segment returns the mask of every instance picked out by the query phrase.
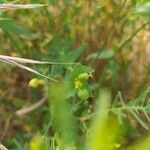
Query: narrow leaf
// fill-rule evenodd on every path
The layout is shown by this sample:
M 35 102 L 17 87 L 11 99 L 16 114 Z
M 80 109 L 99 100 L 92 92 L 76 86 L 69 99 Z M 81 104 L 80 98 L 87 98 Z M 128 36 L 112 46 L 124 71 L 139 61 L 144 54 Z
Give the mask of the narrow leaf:
M 130 110 L 130 112 L 137 120 L 145 129 L 149 130 L 149 128 L 140 118 L 133 110 Z
M 145 116 L 150 123 L 150 118 L 146 112 L 145 109 L 142 109 Z
M 5 60 L 0 58 L 0 60 L 4 62 L 18 67 L 33 73 L 43 77 L 51 80 L 56 82 L 58 81 L 50 77 L 44 75 L 35 70 L 31 69 L 31 68 L 20 64 L 14 61 L 10 60 Z
M 22 9 L 30 9 L 42 7 L 47 5 L 43 4 L 0 4 L 0 11 L 9 10 Z
M 12 60 L 16 62 L 22 63 L 35 64 L 69 64 L 67 65 L 77 64 L 75 63 L 69 63 L 65 62 L 67 63 L 63 63 L 59 62 L 61 63 L 57 62 L 53 62 L 41 61 L 29 59 L 15 57 L 3 55 L 0 55 L 0 59 L 6 59 L 4 60 L 8 59 L 6 60 Z

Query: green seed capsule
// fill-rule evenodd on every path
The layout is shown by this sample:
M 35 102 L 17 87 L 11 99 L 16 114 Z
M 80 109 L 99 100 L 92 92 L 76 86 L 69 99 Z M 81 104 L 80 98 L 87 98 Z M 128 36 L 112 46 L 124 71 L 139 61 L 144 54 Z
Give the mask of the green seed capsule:
M 81 100 L 87 100 L 89 98 L 89 94 L 87 90 L 85 89 L 81 90 L 79 90 L 77 94 L 78 98 Z
M 39 84 L 39 80 L 36 78 L 34 78 L 29 81 L 29 86 L 35 88 L 37 88 Z
M 84 81 L 88 81 L 89 79 L 89 74 L 87 73 L 83 73 L 79 75 L 78 78 L 79 80 Z

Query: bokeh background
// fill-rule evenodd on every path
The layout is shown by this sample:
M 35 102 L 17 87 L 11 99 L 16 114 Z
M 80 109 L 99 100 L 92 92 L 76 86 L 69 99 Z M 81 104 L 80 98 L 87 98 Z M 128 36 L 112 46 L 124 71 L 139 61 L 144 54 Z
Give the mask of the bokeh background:
M 90 98 L 88 104 L 80 106 L 79 113 L 83 109 L 89 111 L 93 110 L 93 104 L 100 87 L 109 87 L 113 100 L 120 90 L 126 103 L 127 101 L 134 99 L 147 89 L 150 84 L 150 3 L 146 0 L 27 0 L 15 1 L 1 0 L 0 3 L 6 3 L 33 4 L 35 3 L 46 4 L 46 6 L 39 8 L 27 10 L 22 9 L 20 10 L 0 11 L 0 54 L 39 60 L 43 61 L 68 62 L 79 62 L 94 69 L 93 77 L 90 80 L 90 84 L 93 91 L 93 98 Z M 35 75 L 16 67 L 0 62 L 0 139 L 6 146 L 15 148 L 29 142 L 36 133 L 42 133 L 46 132 L 50 122 L 49 109 L 46 102 L 43 106 L 26 115 L 19 117 L 15 115 L 15 112 L 25 106 L 29 106 L 44 97 L 47 89 L 42 86 L 35 88 L 30 87 L 28 83 Z M 142 136 L 149 133 L 129 117 L 130 123 L 127 128 L 126 136 L 123 141 L 124 145 L 128 145 Z M 34 68 L 44 74 L 60 79 L 64 78 L 65 71 L 61 65 L 42 66 L 30 65 Z M 86 128 L 82 127 L 89 122 L 84 122 L 81 126 L 81 134 L 85 134 Z M 50 128 L 49 133 L 52 137 L 54 131 Z

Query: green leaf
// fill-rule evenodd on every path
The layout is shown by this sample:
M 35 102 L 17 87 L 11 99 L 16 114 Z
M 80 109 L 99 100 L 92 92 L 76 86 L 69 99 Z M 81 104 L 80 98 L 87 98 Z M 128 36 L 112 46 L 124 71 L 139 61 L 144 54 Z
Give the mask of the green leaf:
M 84 73 L 91 73 L 95 71 L 90 67 L 85 66 L 80 64 L 79 64 L 75 66 L 72 71 L 71 76 L 71 80 L 73 80 L 74 82 L 75 78 L 77 78 L 79 74 Z
M 106 89 L 102 89 L 101 91 L 100 89 L 100 94 L 97 102 L 96 111 L 96 115 L 93 121 L 91 128 L 89 132 L 89 136 L 87 144 L 87 150 L 116 150 L 116 144 L 119 144 L 121 132 L 122 132 L 122 128 L 118 122 L 117 118 L 114 116 L 108 115 L 107 110 L 109 107 L 111 99 L 111 96 L 110 91 Z
M 92 59 L 109 59 L 113 57 L 114 55 L 114 51 L 111 49 L 105 49 L 103 50 L 99 52 L 100 51 L 90 54 L 87 59 L 89 60 Z
M 3 31 L 8 32 L 10 32 L 15 33 L 19 35 L 23 38 L 28 39 L 34 39 L 33 35 L 26 29 L 22 27 L 15 24 L 12 20 L 8 19 L 0 19 L 0 27 Z
M 129 110 L 130 112 L 137 120 L 146 130 L 149 130 L 149 128 L 146 123 L 142 121 L 140 117 L 139 117 L 137 113 L 136 115 L 136 112 L 132 110 Z
M 140 140 L 136 142 L 136 143 L 128 148 L 126 149 L 129 150 L 149 150 L 150 148 L 150 134 L 149 136 L 142 138 L 140 138 Z
M 146 2 L 142 4 L 138 4 L 136 8 L 136 10 L 137 12 L 142 14 L 144 18 L 148 20 L 149 22 L 150 20 L 150 2 Z
M 50 150 L 50 142 L 48 138 L 43 136 L 38 136 L 34 137 L 30 143 L 29 150 Z
M 66 145 L 65 147 L 67 147 L 67 145 L 69 145 L 73 144 L 75 146 L 76 143 L 78 143 L 78 136 L 76 130 L 76 120 L 73 115 L 72 112 L 72 108 L 68 102 L 65 98 L 66 95 L 68 91 L 68 87 L 66 83 L 60 83 L 56 84 L 52 84 L 49 88 L 48 95 L 49 93 L 49 98 L 50 108 L 51 114 L 54 120 L 54 126 L 56 130 L 56 133 L 58 133 L 62 141 L 62 144 Z
M 72 62 L 78 59 L 83 52 L 87 46 L 88 45 L 81 45 L 79 48 L 75 49 L 70 52 L 70 59 Z
M 57 0 L 48 0 L 49 3 L 53 5 L 56 4 Z

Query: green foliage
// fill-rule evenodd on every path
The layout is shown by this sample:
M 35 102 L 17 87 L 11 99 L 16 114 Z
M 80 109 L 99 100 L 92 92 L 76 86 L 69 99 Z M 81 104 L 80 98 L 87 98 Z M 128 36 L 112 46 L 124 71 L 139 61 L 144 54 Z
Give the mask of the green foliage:
M 120 127 L 118 122 L 114 116 L 109 116 L 107 112 L 107 110 L 109 107 L 111 99 L 111 96 L 110 91 L 109 91 L 106 89 L 101 89 L 100 92 L 97 103 L 96 110 L 96 115 L 94 118 L 93 123 L 89 132 L 89 138 L 87 144 L 87 148 L 85 149 L 92 150 L 97 150 L 102 149 L 113 150 L 117 149 L 116 145 L 117 145 L 119 141 L 120 131 Z
M 86 100 L 90 97 L 92 96 L 92 92 L 90 87 L 88 83 L 88 80 L 91 75 L 89 74 L 92 74 L 94 70 L 90 67 L 89 67 L 82 65 L 79 64 L 77 65 L 72 69 L 71 74 L 71 85 L 74 90 L 75 88 L 76 93 L 77 91 L 78 98 L 82 100 Z
M 88 99 L 89 98 L 89 94 L 87 90 L 85 89 L 81 90 L 79 90 L 77 94 L 79 99 L 83 100 L 83 101 Z
M 140 3 L 138 4 L 136 9 L 137 11 L 138 12 L 144 16 L 146 20 L 147 19 L 149 22 L 150 20 L 150 2 L 145 2 L 147 3 Z
M 33 138 L 30 144 L 29 149 L 30 150 L 50 150 L 50 140 L 49 142 L 48 138 L 40 136 L 37 136 Z
M 66 96 L 67 88 L 68 88 L 66 84 L 62 83 L 58 83 L 60 84 L 52 84 L 49 89 L 49 103 L 51 111 L 52 116 L 54 121 L 54 128 L 56 129 L 56 133 L 60 136 L 60 140 L 58 142 L 56 139 L 56 141 L 58 145 L 58 149 L 62 150 L 65 149 L 69 149 L 70 146 L 75 148 L 76 150 L 77 138 L 75 126 L 75 119 L 72 113 L 71 107 L 70 106 L 65 97 Z
M 25 39 L 30 39 L 30 40 L 34 38 L 32 34 L 26 29 L 22 27 L 15 24 L 12 20 L 8 19 L 0 19 L 0 28 L 6 32 L 15 33 L 19 35 Z
M 16 2 L 11 2 L 3 0 L 0 5 L 0 52 L 1 50 L 0 61 L 2 62 L 0 70 L 1 75 L 0 86 L 0 126 L 1 130 L 0 135 L 0 139 L 9 149 L 24 150 L 100 150 L 107 150 L 128 149 L 135 150 L 142 149 L 147 150 L 149 147 L 149 136 L 134 145 L 134 141 L 142 139 L 141 134 L 147 134 L 149 129 L 150 117 L 150 103 L 149 99 L 150 95 L 149 82 L 149 55 L 147 48 L 149 45 L 149 26 L 150 12 L 148 0 L 131 0 L 133 1 L 122 0 L 118 1 L 114 0 L 90 0 L 86 1 L 80 0 L 76 1 L 72 0 L 49 0 L 45 1 L 41 0 L 20 1 L 21 5 L 15 4 Z M 42 9 L 26 10 L 17 10 L 22 9 L 41 8 Z M 25 5 L 27 2 L 36 4 L 29 4 Z M 118 89 L 122 91 L 117 94 Z M 30 72 L 29 74 L 23 70 Z M 140 95 L 135 99 L 136 95 Z M 47 3 L 46 5 L 41 3 Z
M 141 140 L 136 142 L 136 143 L 128 148 L 128 150 L 149 150 L 150 136 L 146 136 L 148 137 L 143 137 L 145 138 Z
M 114 55 L 114 51 L 111 49 L 104 49 L 106 50 L 102 50 L 95 53 L 90 54 L 88 57 L 88 59 L 109 59 L 113 57 Z
M 150 111 L 149 97 L 150 95 L 150 89 L 148 88 L 145 92 L 141 94 L 138 98 L 134 100 L 130 100 L 127 104 L 125 104 L 123 99 L 121 93 L 119 92 L 114 101 L 113 106 L 110 110 L 112 112 L 116 114 L 121 124 L 122 121 L 120 120 L 124 117 L 127 117 L 125 113 L 125 111 L 130 113 L 145 129 L 149 130 L 149 126 L 143 121 L 142 122 L 140 115 L 140 111 L 145 116 L 148 121 L 150 121 L 149 115 Z M 116 107 L 117 103 L 118 100 L 119 102 L 120 107 Z

